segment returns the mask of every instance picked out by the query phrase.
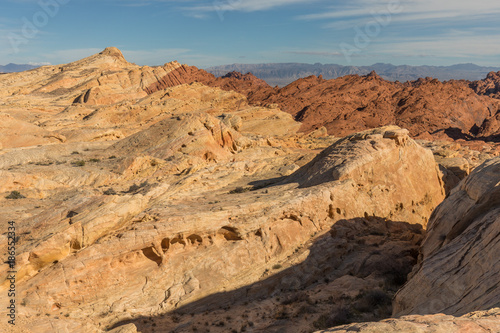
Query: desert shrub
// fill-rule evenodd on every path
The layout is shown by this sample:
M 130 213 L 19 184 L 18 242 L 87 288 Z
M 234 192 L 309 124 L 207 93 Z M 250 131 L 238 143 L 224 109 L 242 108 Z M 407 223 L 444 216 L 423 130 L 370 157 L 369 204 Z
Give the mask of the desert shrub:
M 78 167 L 82 167 L 85 166 L 86 162 L 85 164 L 85 161 L 81 160 L 73 162 L 72 163 L 73 165 Z
M 102 193 L 105 195 L 115 195 L 117 194 L 115 190 L 112 188 L 110 188 L 106 190 Z
M 284 299 L 281 303 L 281 304 L 285 305 L 289 305 L 295 303 L 303 302 L 307 302 L 309 304 L 313 304 L 313 302 L 309 296 L 306 292 L 296 292 Z
M 47 161 L 45 162 L 36 162 L 35 165 L 40 166 L 49 166 L 55 163 L 51 161 Z
M 133 184 L 133 186 L 132 184 L 126 192 L 127 193 L 134 193 L 138 191 L 141 187 L 139 185 L 135 184 Z
M 336 326 L 348 324 L 353 322 L 353 315 L 349 308 L 343 307 L 332 314 L 324 314 L 319 317 L 313 324 L 316 329 L 325 329 Z
M 250 190 L 251 189 L 242 187 L 238 187 L 235 189 L 230 191 L 229 194 L 235 194 L 244 193 L 250 191 Z
M 284 309 L 280 309 L 275 315 L 275 319 L 279 320 L 288 319 L 290 318 L 290 314 L 283 308 Z
M 387 306 L 392 304 L 392 299 L 383 291 L 379 289 L 375 289 L 377 290 L 372 290 L 359 296 L 354 304 L 355 309 L 361 312 L 373 312 L 373 310 L 379 307 Z
M 9 195 L 4 198 L 9 199 L 17 200 L 15 199 L 22 199 L 26 197 L 24 196 L 18 191 L 12 191 Z
M 94 158 L 93 158 L 88 161 L 94 163 L 100 162 L 100 159 Z
M 81 154 L 77 151 L 74 151 L 70 154 L 73 155 Z
M 271 267 L 276 270 L 282 268 L 282 265 L 280 264 L 276 264 Z
M 296 317 L 302 316 L 305 314 L 312 314 L 317 313 L 317 308 L 314 306 L 307 304 L 308 305 L 304 305 L 299 308 L 296 314 Z

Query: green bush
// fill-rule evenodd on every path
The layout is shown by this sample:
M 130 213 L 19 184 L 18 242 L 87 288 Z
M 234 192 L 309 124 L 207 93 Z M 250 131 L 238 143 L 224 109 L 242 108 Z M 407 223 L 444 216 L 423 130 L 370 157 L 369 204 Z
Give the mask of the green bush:
M 24 196 L 18 191 L 12 191 L 9 195 L 4 198 L 9 199 L 22 199 L 26 197 Z

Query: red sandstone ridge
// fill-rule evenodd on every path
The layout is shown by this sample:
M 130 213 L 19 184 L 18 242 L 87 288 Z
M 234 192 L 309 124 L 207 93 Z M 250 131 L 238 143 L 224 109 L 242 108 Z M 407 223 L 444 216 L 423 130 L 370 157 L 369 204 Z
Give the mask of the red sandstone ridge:
M 263 80 L 258 78 L 251 73 L 244 74 L 234 71 L 229 73 L 224 76 L 217 78 L 209 83 L 208 85 L 214 87 L 218 87 L 224 90 L 232 90 L 236 91 L 245 95 L 253 94 L 259 91 L 267 91 L 272 88 Z
M 484 80 L 475 81 L 470 84 L 471 88 L 475 90 L 477 94 L 481 95 L 485 95 L 489 96 L 493 98 L 500 99 L 500 71 L 498 72 L 490 72 Z
M 454 81 L 442 82 L 431 78 L 421 79 L 403 84 L 384 80 L 373 72 L 365 76 L 352 75 L 332 80 L 324 80 L 320 77 L 312 76 L 298 80 L 283 88 L 264 91 L 248 95 L 249 101 L 255 104 L 276 104 L 283 110 L 291 114 L 302 123 L 301 131 L 307 132 L 324 125 L 330 134 L 341 136 L 365 129 L 392 124 L 407 128 L 413 137 L 464 139 L 471 138 L 488 118 L 493 117 L 500 108 L 500 102 L 487 96 L 479 96 L 463 81 Z
M 233 72 L 218 78 L 202 69 L 173 62 L 161 67 L 141 67 L 128 63 L 117 48 L 108 48 L 101 53 L 61 67 L 53 66 L 37 70 L 27 83 L 24 79 L 11 86 L 4 94 L 25 94 L 33 91 L 48 95 L 57 94 L 60 98 L 81 104 L 96 105 L 108 105 L 134 98 L 142 98 L 157 91 L 180 85 L 196 82 L 228 91 L 235 91 L 245 95 L 251 104 L 278 107 L 289 113 L 302 123 L 301 130 L 307 133 L 324 125 L 330 134 L 341 136 L 367 129 L 394 124 L 408 129 L 413 137 L 429 139 L 463 139 L 480 138 L 486 140 L 496 140 L 500 132 L 497 113 L 500 108 L 500 99 L 491 98 L 499 95 L 500 73 L 490 73 L 485 80 L 473 82 L 461 81 L 442 82 L 431 78 L 421 79 L 403 84 L 384 80 L 374 72 L 365 76 L 351 75 L 332 80 L 325 80 L 321 77 L 312 76 L 298 80 L 282 88 L 273 88 L 250 73 L 244 74 Z M 86 71 L 85 79 L 78 78 L 78 73 Z
M 183 65 L 169 73 L 145 89 L 148 94 L 163 89 L 186 83 L 199 82 L 212 87 L 218 87 L 224 90 L 232 90 L 246 95 L 250 103 L 256 105 L 275 105 L 293 116 L 302 123 L 301 131 L 308 132 L 324 126 L 331 135 L 342 136 L 372 128 L 394 124 L 408 129 L 413 137 L 428 139 L 471 139 L 475 137 L 490 140 L 500 132 L 496 114 L 500 108 L 500 101 L 485 95 L 492 93 L 500 83 L 500 74 L 491 72 L 485 80 L 469 84 L 465 81 L 453 81 L 441 82 L 436 79 L 427 78 L 405 83 L 386 81 L 374 72 L 365 76 L 351 75 L 331 80 L 325 80 L 321 77 L 312 76 L 298 80 L 282 88 L 272 88 L 264 81 L 249 73 L 244 75 L 235 71 L 218 78 L 207 72 L 192 66 Z
M 173 70 L 164 76 L 158 79 L 158 80 L 144 89 L 149 95 L 157 91 L 187 83 L 198 82 L 205 84 L 207 84 L 216 78 L 211 74 L 202 70 L 201 70 L 194 66 L 183 65 L 178 68 Z
M 268 92 L 263 91 L 259 94 L 249 95 L 249 101 L 253 103 L 270 104 L 276 104 L 284 111 L 290 113 L 303 124 L 301 130 L 307 132 L 322 126 L 326 127 L 330 134 L 341 135 L 352 133 L 356 131 L 376 127 L 382 124 L 394 124 L 395 120 L 391 105 L 387 99 L 398 91 L 400 84 L 385 81 L 372 74 L 368 76 L 349 75 L 335 80 L 325 80 L 320 77 L 312 76 L 298 80 L 283 88 Z
M 181 65 L 182 66 L 170 72 L 161 78 L 156 82 L 147 87 L 145 90 L 148 94 L 164 89 L 187 83 L 199 82 L 212 87 L 218 87 L 227 91 L 232 90 L 247 95 L 262 88 L 266 89 L 271 87 L 263 80 L 259 79 L 250 73 L 244 74 L 244 75 L 238 72 L 232 72 L 222 77 L 216 78 L 214 75 L 207 72 L 194 66 Z

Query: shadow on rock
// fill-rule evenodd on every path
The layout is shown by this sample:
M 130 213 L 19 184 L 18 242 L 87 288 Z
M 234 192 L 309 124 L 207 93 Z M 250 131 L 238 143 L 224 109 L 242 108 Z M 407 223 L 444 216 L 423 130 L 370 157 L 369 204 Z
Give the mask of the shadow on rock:
M 312 246 L 296 249 L 296 257 L 290 256 L 287 261 L 271 265 L 260 281 L 232 291 L 217 293 L 180 307 L 173 311 L 151 317 L 141 317 L 116 323 L 113 328 L 132 323 L 142 332 L 245 332 L 308 332 L 357 321 L 379 320 L 390 316 L 392 310 L 391 301 L 394 294 L 401 286 L 417 260 L 419 246 L 424 236 L 422 226 L 390 221 L 376 216 L 339 221 L 327 233 L 316 238 Z

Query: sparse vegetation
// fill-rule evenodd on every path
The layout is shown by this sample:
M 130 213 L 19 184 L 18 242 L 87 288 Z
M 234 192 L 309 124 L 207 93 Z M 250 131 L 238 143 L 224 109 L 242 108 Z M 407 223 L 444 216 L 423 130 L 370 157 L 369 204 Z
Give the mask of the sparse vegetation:
M 141 189 L 142 188 L 148 185 L 148 184 L 147 180 L 139 185 L 135 184 L 131 185 L 128 190 L 123 193 L 135 193 Z
M 108 158 L 109 159 L 116 159 L 116 157 L 117 156 L 113 155 Z
M 350 309 L 346 307 L 342 307 L 332 314 L 322 314 L 315 322 L 314 320 L 313 326 L 317 329 L 325 329 L 336 326 L 348 324 L 354 321 L 353 315 Z
M 100 162 L 100 159 L 96 158 L 93 158 L 88 161 L 94 163 Z
M 375 289 L 377 290 L 372 290 L 358 296 L 356 301 L 354 304 L 354 308 L 358 311 L 367 313 L 375 311 L 374 309 L 386 306 L 390 306 L 393 300 L 383 291 L 379 289 Z
M 126 192 L 127 193 L 133 193 L 138 191 L 141 187 L 139 185 L 133 184 L 133 186 L 132 184 Z
M 238 187 L 236 188 L 235 189 L 230 191 L 229 194 L 236 194 L 243 193 L 247 192 L 251 190 L 250 188 Z
M 276 264 L 271 267 L 275 270 L 277 270 L 282 268 L 282 265 L 280 264 Z
M 9 199 L 10 199 L 14 200 L 26 198 L 24 195 L 23 195 L 18 191 L 12 191 L 9 195 L 4 198 Z
M 115 195 L 117 194 L 115 190 L 112 188 L 110 188 L 106 190 L 102 193 L 105 195 Z
M 55 163 L 51 161 L 47 161 L 45 162 L 36 162 L 35 165 L 40 166 L 49 166 Z
M 80 161 L 76 161 L 72 162 L 72 166 L 73 165 L 77 167 L 81 167 L 85 166 L 86 162 L 82 160 L 78 160 Z
M 74 151 L 70 154 L 72 155 L 76 155 L 81 154 L 77 151 Z

